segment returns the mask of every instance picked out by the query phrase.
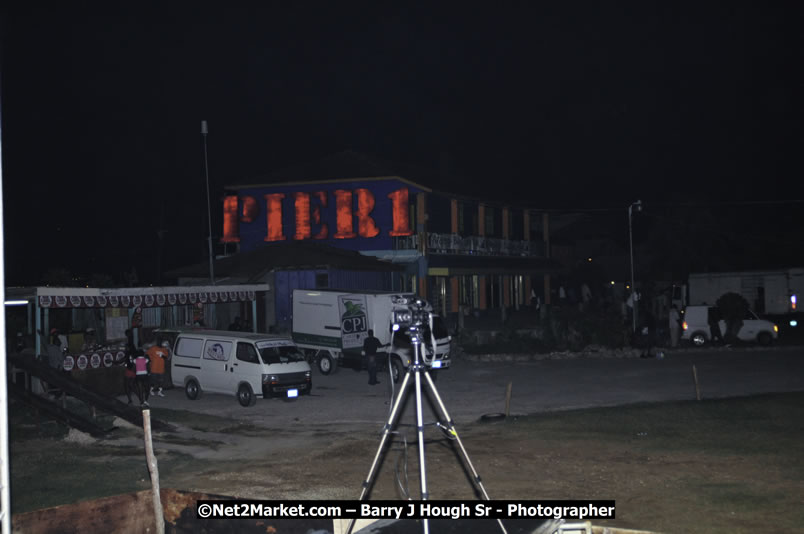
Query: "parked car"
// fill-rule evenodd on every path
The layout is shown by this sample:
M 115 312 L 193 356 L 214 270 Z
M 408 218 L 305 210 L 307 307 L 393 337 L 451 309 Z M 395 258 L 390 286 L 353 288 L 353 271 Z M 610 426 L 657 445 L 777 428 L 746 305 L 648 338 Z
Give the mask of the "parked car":
M 682 339 L 691 343 L 696 346 L 702 346 L 712 341 L 712 334 L 709 323 L 709 315 L 716 312 L 717 308 L 708 306 L 688 306 L 684 311 L 682 327 Z M 737 334 L 738 339 L 745 342 L 756 342 L 762 345 L 768 345 L 778 338 L 778 327 L 775 323 L 760 318 L 750 310 L 746 310 L 742 325 Z M 721 337 L 725 335 L 727 326 L 725 320 L 721 319 L 717 322 Z
M 172 358 L 172 381 L 174 386 L 183 387 L 188 398 L 195 401 L 203 391 L 236 396 L 242 406 L 253 406 L 258 398 L 268 398 L 273 396 L 296 397 L 301 394 L 309 394 L 312 387 L 311 370 L 303 355 L 289 337 L 241 332 L 205 330 L 189 330 L 178 333 Z

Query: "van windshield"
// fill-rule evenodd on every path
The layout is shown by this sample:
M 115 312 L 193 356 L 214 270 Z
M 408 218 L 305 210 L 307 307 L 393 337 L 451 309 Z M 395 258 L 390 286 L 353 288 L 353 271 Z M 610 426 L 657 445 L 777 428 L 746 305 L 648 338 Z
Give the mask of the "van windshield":
M 258 347 L 262 361 L 266 364 L 290 363 L 304 360 L 304 357 L 296 346 L 288 345 L 283 346 L 274 346 Z

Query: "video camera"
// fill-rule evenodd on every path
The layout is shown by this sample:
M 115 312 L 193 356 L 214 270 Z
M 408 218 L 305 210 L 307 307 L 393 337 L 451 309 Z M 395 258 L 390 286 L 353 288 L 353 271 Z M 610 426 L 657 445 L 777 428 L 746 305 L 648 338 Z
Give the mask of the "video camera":
M 430 360 L 427 356 L 427 350 L 421 350 L 419 355 L 419 348 L 429 341 L 431 345 L 431 355 L 435 354 L 436 343 L 432 333 L 433 329 L 433 322 L 432 307 L 423 299 L 411 296 L 397 296 L 392 299 L 393 308 L 392 313 L 392 332 L 404 331 L 409 334 L 411 342 L 414 346 L 414 351 L 416 358 L 420 355 L 422 360 L 426 365 L 430 365 Z M 429 335 L 429 340 L 422 339 L 427 331 Z
M 393 308 L 392 313 L 392 327 L 393 331 L 408 330 L 412 327 L 420 327 L 431 322 L 430 305 L 422 298 L 398 296 L 392 299 Z

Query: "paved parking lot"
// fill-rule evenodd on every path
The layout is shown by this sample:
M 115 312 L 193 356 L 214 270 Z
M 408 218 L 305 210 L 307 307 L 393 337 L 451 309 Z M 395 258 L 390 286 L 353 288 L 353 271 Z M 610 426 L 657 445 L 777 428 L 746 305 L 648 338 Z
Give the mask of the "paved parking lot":
M 575 408 L 696 398 L 691 366 L 696 366 L 703 398 L 715 398 L 773 392 L 804 390 L 804 347 L 778 347 L 769 349 L 756 348 L 669 352 L 664 359 L 575 359 L 488 363 L 455 361 L 452 369 L 439 372 L 436 387 L 452 417 L 458 424 L 475 421 L 485 414 L 504 412 L 506 385 L 512 383 L 511 414 L 524 414 Z M 388 418 L 390 393 L 388 376 L 380 376 L 381 385 L 367 385 L 367 373 L 340 368 L 334 375 L 323 376 L 314 371 L 312 395 L 289 401 L 280 399 L 260 400 L 251 408 L 242 408 L 234 397 L 208 394 L 196 401 L 189 401 L 179 387 L 168 391 L 166 398 L 151 398 L 151 406 L 196 411 L 269 426 L 289 427 L 335 424 L 379 424 Z M 404 422 L 415 421 L 412 387 L 400 419 Z M 433 420 L 433 405 L 426 398 L 423 403 L 425 420 Z

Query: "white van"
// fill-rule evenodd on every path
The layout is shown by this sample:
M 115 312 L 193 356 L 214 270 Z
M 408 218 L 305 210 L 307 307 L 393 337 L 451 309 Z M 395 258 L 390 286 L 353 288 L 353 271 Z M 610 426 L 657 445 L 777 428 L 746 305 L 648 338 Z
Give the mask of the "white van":
M 689 341 L 695 346 L 702 346 L 712 340 L 712 334 L 709 322 L 709 314 L 717 313 L 717 308 L 701 305 L 689 306 L 684 309 L 682 328 L 682 340 Z M 737 335 L 738 340 L 746 342 L 757 342 L 762 345 L 768 345 L 778 338 L 778 326 L 772 322 L 759 318 L 751 310 L 746 310 L 742 325 Z M 725 336 L 726 330 L 726 323 L 718 314 L 714 317 L 718 319 L 718 327 L 721 337 Z
M 292 340 L 283 336 L 242 332 L 206 330 L 183 330 L 177 336 L 171 360 L 172 382 L 174 386 L 183 387 L 188 398 L 195 401 L 203 391 L 237 396 L 241 406 L 253 406 L 258 398 L 268 398 L 273 396 L 294 397 L 310 393 L 312 385 L 310 367 Z

